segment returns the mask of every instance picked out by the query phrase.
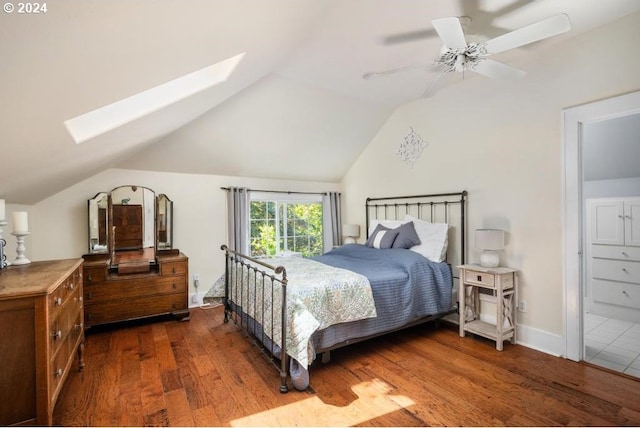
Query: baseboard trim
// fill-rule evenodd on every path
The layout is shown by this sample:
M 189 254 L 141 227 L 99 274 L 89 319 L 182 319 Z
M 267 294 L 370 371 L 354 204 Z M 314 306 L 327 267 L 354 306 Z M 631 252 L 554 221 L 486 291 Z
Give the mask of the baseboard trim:
M 516 342 L 520 345 L 552 355 L 562 357 L 563 355 L 563 343 L 562 336 L 538 329 L 522 325 L 517 325 L 517 333 Z

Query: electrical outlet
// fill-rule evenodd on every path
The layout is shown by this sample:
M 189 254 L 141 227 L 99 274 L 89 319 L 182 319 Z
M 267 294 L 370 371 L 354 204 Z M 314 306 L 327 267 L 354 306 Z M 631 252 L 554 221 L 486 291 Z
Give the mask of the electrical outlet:
M 521 312 L 527 312 L 527 304 L 526 300 L 520 300 L 518 306 L 518 310 Z
M 199 274 L 195 273 L 197 274 L 193 274 L 193 277 L 194 287 L 197 288 L 199 287 Z
M 193 304 L 198 303 L 199 299 L 198 301 L 198 295 L 196 294 L 192 294 L 191 300 Z

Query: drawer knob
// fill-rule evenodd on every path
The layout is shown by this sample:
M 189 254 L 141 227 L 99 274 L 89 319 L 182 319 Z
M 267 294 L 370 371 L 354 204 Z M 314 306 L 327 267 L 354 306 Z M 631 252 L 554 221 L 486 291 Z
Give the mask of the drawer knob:
M 61 330 L 58 330 L 52 333 L 52 335 L 53 339 L 56 340 L 61 338 L 62 334 Z
M 623 296 L 624 295 L 628 297 L 629 297 L 629 295 L 624 289 L 622 292 Z
M 627 273 L 628 272 L 626 268 L 624 266 L 622 269 L 623 272 Z
M 628 257 L 628 254 L 627 253 L 623 251 L 624 252 L 621 252 L 622 255 L 626 257 Z
M 174 273 L 176 273 L 176 269 L 174 266 L 172 269 L 172 273 L 176 274 Z
M 54 299 L 54 304 L 57 306 L 61 306 L 62 304 L 62 298 L 60 297 L 58 297 Z
M 78 301 L 80 304 L 83 302 L 83 296 L 79 296 Z
M 90 292 L 88 294 L 87 292 L 87 297 L 90 301 L 92 298 L 92 293 Z
M 177 288 L 176 283 L 173 283 L 172 285 L 174 290 L 175 289 Z
M 61 377 L 63 372 L 64 371 L 60 368 L 58 368 L 54 373 L 55 376 L 57 377 Z
M 92 281 L 92 276 L 93 275 L 89 274 L 87 276 L 88 281 Z
M 77 329 L 82 329 L 83 327 L 83 323 L 78 323 L 80 324 L 76 324 L 75 327 Z
M 477 281 L 482 281 L 482 276 L 481 275 L 477 275 Z

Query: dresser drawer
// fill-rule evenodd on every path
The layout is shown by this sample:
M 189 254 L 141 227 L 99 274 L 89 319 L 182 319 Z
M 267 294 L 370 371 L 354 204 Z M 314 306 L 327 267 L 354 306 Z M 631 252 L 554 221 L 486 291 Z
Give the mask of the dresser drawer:
M 153 280 L 143 279 L 110 281 L 99 284 L 89 285 L 85 287 L 85 305 L 91 305 L 101 303 L 110 300 L 117 300 L 129 298 L 141 298 L 174 293 L 185 293 L 187 284 L 185 276 L 181 277 L 177 276 L 173 277 L 162 277 L 156 276 Z
M 177 261 L 175 262 L 163 262 L 161 265 L 161 275 L 183 275 L 187 273 L 187 261 Z
M 592 286 L 593 300 L 597 302 L 617 305 L 636 309 L 640 309 L 640 285 L 630 283 L 626 283 L 594 279 L 592 282 Z
M 178 311 L 182 311 L 188 308 L 187 298 L 185 292 L 180 294 L 158 295 L 125 300 L 114 300 L 106 301 L 100 304 L 85 306 L 85 321 L 87 326 L 139 318 L 170 313 Z
M 640 262 L 614 260 L 593 258 L 592 261 L 592 277 L 601 279 L 636 283 L 640 283 Z
M 66 278 L 64 280 L 61 285 L 48 296 L 49 313 L 50 318 L 55 318 L 61 309 L 72 296 L 78 296 L 77 290 L 81 288 L 81 279 L 80 270 L 76 270 L 73 274 Z
M 107 269 L 103 267 L 84 267 L 84 284 L 87 285 L 91 284 L 105 282 L 107 274 Z
M 51 387 L 50 391 L 52 396 L 49 399 L 56 397 L 62 385 L 62 382 L 67 374 L 69 364 L 72 351 L 72 345 L 69 340 L 65 340 L 62 345 L 60 350 L 53 358 L 49 366 Z
M 640 247 L 617 246 L 609 245 L 592 245 L 591 249 L 592 251 L 592 257 L 596 258 L 615 259 L 629 261 L 640 261 Z
M 61 346 L 74 331 L 82 327 L 82 313 L 81 288 L 76 288 L 72 295 L 64 303 L 56 317 L 50 318 L 49 339 L 52 356 L 56 354 Z

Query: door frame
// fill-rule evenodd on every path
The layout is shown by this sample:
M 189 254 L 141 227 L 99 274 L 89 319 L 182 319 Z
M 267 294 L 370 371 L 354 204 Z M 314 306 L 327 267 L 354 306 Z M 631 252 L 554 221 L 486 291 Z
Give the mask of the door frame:
M 583 240 L 582 195 L 582 136 L 584 124 L 628 115 L 640 112 L 640 90 L 618 96 L 565 109 L 562 112 L 563 150 L 562 154 L 563 172 L 563 279 L 565 358 L 580 362 L 584 356 L 583 323 L 583 284 L 582 280 L 584 247 Z

